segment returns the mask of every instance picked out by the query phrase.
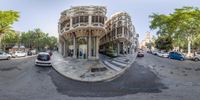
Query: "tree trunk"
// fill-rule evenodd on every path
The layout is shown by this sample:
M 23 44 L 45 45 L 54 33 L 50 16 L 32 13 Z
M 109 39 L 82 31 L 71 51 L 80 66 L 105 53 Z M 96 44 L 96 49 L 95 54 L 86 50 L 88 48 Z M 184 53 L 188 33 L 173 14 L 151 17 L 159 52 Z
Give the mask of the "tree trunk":
M 188 36 L 188 54 L 186 55 L 191 56 L 191 40 Z
M 0 51 L 2 49 L 1 40 L 1 36 L 0 39 Z

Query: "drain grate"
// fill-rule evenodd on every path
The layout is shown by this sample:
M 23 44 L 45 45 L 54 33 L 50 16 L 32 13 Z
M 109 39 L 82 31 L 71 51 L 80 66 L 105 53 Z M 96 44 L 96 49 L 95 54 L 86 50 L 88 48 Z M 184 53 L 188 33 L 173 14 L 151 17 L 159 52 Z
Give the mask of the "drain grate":
M 91 72 L 99 72 L 106 71 L 108 69 L 104 67 L 100 68 L 91 68 Z

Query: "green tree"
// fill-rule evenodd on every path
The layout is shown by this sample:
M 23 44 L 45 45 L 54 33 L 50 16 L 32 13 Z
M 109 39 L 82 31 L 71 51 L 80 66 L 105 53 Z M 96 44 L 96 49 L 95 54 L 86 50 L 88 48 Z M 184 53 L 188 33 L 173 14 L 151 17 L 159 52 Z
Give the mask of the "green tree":
M 195 39 L 200 33 L 200 11 L 198 8 L 190 7 L 182 7 L 184 8 L 176 9 L 174 10 L 176 11 L 168 15 L 160 14 L 154 14 L 150 16 L 151 20 L 152 18 L 150 28 L 154 30 L 158 30 L 157 34 L 166 34 L 170 35 L 173 39 L 173 44 L 181 46 L 185 45 L 186 42 L 188 45 L 188 55 L 191 54 L 191 44 L 193 44 Z M 185 41 L 182 41 L 183 40 Z M 181 41 L 183 42 L 180 42 Z
M 156 47 L 155 40 L 156 42 L 156 38 L 153 34 L 151 41 L 152 48 L 153 46 L 155 48 Z
M 156 39 L 155 44 L 157 49 L 161 50 L 165 50 L 168 51 L 172 49 L 173 48 L 172 43 L 172 38 L 168 35 L 162 35 L 157 38 L 159 39 Z
M 48 38 L 48 48 L 53 49 L 55 48 L 53 47 L 56 47 L 57 42 L 57 38 L 53 36 L 49 37 Z
M 2 39 L 1 42 L 3 45 L 5 51 L 6 48 L 10 48 L 17 44 L 19 41 L 19 35 L 14 31 L 10 31 L 8 32 L 5 34 L 4 34 Z
M 0 11 L 0 35 L 2 35 L 2 34 L 7 32 L 11 29 L 11 25 L 16 21 L 18 21 L 19 16 L 19 12 L 14 11 L 10 10 L 11 11 Z

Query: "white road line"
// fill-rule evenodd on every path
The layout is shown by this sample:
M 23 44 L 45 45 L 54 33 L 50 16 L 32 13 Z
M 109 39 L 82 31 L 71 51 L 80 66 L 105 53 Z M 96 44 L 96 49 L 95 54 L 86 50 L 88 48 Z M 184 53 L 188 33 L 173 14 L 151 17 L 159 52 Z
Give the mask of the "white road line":
M 127 64 L 125 64 L 115 61 L 111 61 L 114 63 L 121 66 L 127 66 Z
M 113 69 L 117 71 L 120 71 L 122 69 L 112 64 L 107 61 L 104 61 L 104 63 Z
M 122 63 L 127 63 L 125 64 L 129 63 L 122 60 L 116 59 L 115 59 L 114 60 L 119 62 Z
M 124 61 L 128 59 L 124 58 L 114 58 L 115 61 L 115 59 L 119 60 L 123 60 Z
M 15 60 L 20 59 L 24 59 L 34 57 L 36 57 L 36 55 L 34 55 L 32 56 L 21 57 L 15 58 L 11 58 L 11 60 L 14 60 L 17 59 Z

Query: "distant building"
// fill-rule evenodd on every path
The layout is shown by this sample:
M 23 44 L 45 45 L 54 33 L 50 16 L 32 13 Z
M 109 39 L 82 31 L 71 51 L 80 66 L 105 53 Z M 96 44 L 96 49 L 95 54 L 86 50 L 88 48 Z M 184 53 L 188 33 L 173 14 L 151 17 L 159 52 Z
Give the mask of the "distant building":
M 151 42 L 151 37 L 150 32 L 147 32 L 145 36 L 145 39 L 140 42 L 140 46 L 138 46 L 142 49 L 148 50 L 146 49 L 148 49 L 148 45 L 152 45 L 150 44 Z

